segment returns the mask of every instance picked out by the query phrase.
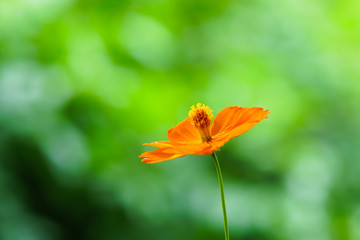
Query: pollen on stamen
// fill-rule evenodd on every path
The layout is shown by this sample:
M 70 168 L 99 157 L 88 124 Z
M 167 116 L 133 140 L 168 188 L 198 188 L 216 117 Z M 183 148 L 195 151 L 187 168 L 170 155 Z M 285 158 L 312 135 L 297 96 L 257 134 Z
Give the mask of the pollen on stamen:
M 195 108 L 194 104 L 193 106 L 192 106 L 190 111 L 189 112 L 189 116 L 191 119 L 191 124 L 196 127 L 200 135 L 200 136 L 203 141 L 207 141 L 211 140 L 210 129 L 211 121 L 213 117 L 213 111 L 209 107 L 204 104 L 198 103 Z

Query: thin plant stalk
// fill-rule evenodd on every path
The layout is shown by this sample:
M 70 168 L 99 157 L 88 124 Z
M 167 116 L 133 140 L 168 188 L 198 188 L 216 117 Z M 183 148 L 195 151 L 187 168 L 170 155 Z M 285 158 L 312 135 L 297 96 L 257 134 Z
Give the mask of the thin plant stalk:
M 228 226 L 226 209 L 224 191 L 223 180 L 222 176 L 219 162 L 217 156 L 215 152 L 213 152 L 212 157 L 213 158 L 216 169 L 219 182 L 221 198 L 222 207 L 224 223 L 225 239 L 225 240 L 229 240 L 229 231 Z

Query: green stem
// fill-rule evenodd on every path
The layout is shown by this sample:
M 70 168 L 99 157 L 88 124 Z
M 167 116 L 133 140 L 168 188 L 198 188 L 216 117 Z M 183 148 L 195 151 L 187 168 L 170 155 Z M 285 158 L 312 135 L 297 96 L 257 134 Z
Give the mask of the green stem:
M 224 223 L 225 239 L 225 240 L 229 240 L 229 231 L 228 226 L 226 209 L 225 202 L 224 189 L 222 176 L 219 162 L 216 154 L 213 151 L 212 158 L 213 158 L 216 169 L 219 182 L 221 198 L 222 207 Z

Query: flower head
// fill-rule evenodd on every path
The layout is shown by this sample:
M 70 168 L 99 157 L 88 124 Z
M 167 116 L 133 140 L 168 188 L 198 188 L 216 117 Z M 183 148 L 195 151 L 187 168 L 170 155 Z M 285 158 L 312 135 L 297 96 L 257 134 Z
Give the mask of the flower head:
M 211 109 L 204 104 L 197 103 L 196 107 L 192 106 L 187 118 L 176 126 L 168 130 L 167 136 L 170 141 L 162 141 L 145 144 L 151 146 L 158 147 L 157 150 L 146 152 L 138 156 L 146 163 L 152 163 L 159 162 L 181 157 L 190 154 L 205 155 L 209 155 L 218 150 L 227 142 L 231 139 L 240 135 L 250 129 L 262 120 L 266 118 L 269 111 L 262 108 L 254 107 L 239 107 L 235 106 L 225 108 L 218 113 L 211 126 L 211 121 L 214 117 Z

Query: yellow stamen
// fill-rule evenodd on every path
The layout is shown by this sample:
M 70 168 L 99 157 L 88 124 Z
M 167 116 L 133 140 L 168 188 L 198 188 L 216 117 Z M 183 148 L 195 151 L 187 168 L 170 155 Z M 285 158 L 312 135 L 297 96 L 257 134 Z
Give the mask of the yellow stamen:
M 212 110 L 207 106 L 204 104 L 198 103 L 195 108 L 194 104 L 193 106 L 192 106 L 190 111 L 189 112 L 189 116 L 191 119 L 191 124 L 196 127 L 203 142 L 206 141 L 210 141 L 211 139 L 211 135 L 210 131 L 211 121 L 213 117 Z

